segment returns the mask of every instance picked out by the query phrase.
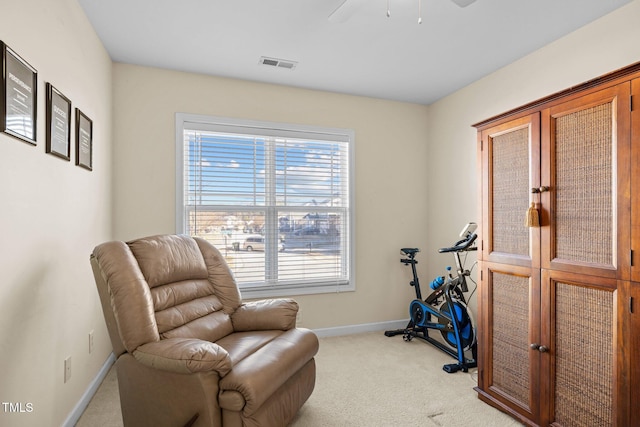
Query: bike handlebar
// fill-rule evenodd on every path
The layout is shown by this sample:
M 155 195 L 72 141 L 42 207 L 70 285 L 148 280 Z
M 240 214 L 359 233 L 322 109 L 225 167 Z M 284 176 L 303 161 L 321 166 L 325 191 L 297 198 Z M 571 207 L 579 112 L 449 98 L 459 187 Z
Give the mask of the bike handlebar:
M 439 253 L 457 252 L 466 251 L 470 251 L 477 250 L 477 247 L 469 247 L 473 244 L 477 237 L 477 234 L 474 233 L 463 239 L 455 243 L 454 246 L 445 248 L 440 248 Z

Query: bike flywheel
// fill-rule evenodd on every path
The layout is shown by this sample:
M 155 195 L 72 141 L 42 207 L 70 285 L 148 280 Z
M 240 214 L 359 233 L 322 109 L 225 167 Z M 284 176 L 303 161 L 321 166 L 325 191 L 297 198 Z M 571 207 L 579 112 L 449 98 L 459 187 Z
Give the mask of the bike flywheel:
M 458 322 L 459 328 L 460 340 L 463 350 L 468 350 L 475 344 L 476 338 L 476 331 L 472 316 L 466 304 L 457 300 L 452 301 L 454 315 Z M 450 330 L 443 330 L 441 332 L 442 336 L 447 344 L 451 346 L 452 348 L 457 349 L 457 343 L 454 330 L 451 330 L 453 327 L 452 324 Z M 449 304 L 446 300 L 440 307 L 439 310 L 446 313 L 451 313 Z M 444 318 L 439 318 L 439 323 L 447 325 L 451 323 L 450 321 Z

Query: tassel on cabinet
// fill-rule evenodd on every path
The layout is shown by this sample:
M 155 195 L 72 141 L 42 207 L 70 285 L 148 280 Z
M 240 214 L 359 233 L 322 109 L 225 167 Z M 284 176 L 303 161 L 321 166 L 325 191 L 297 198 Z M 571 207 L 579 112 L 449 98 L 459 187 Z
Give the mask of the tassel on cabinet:
M 537 209 L 536 210 L 535 202 L 531 202 L 531 204 L 527 211 L 525 221 L 525 226 L 530 227 L 538 227 L 540 226 L 539 217 L 539 213 Z

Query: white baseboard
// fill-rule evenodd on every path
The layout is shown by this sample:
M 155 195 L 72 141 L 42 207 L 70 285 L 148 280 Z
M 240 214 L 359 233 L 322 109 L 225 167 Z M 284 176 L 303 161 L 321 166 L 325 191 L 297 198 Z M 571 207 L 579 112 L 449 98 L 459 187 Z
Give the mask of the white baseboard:
M 326 337 L 348 335 L 367 332 L 383 331 L 386 330 L 401 329 L 405 328 L 409 320 L 401 320 L 380 322 L 365 324 L 353 325 L 328 328 L 315 329 L 313 330 L 318 337 Z
M 67 418 L 62 425 L 64 427 L 71 427 L 75 426 L 101 384 L 108 373 L 111 367 L 115 362 L 116 359 L 113 353 L 110 353 L 109 357 L 108 357 L 97 375 L 92 381 L 80 400 L 75 406 Z

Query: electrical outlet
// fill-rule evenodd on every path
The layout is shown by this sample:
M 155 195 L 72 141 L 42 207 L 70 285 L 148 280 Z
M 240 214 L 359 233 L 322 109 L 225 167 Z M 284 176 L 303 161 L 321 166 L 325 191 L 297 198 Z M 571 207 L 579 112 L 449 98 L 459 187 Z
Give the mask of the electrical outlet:
M 65 383 L 69 381 L 71 377 L 71 355 L 64 360 L 64 381 Z
M 89 352 L 90 354 L 93 352 L 94 346 L 94 332 L 92 329 L 89 333 Z

